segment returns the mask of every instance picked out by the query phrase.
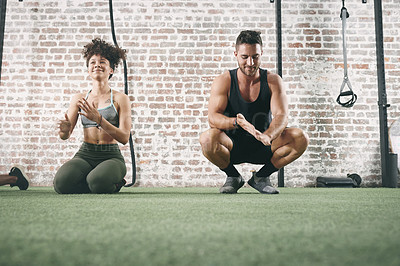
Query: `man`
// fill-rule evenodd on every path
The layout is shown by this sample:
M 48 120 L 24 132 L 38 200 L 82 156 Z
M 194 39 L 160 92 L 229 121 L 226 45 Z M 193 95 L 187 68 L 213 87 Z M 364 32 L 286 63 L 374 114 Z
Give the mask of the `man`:
M 29 180 L 25 173 L 24 172 L 22 167 L 20 166 L 13 166 L 8 175 L 0 175 L 0 186 L 9 184 L 12 187 L 17 186 L 21 190 L 27 190 L 29 186 Z
M 262 40 L 259 32 L 253 31 L 242 31 L 237 38 L 234 54 L 238 62 L 238 68 L 226 72 L 215 78 L 211 88 L 208 110 L 208 119 L 211 128 L 200 135 L 200 141 L 203 153 L 206 158 L 226 173 L 227 177 L 225 184 L 220 188 L 220 193 L 236 193 L 245 183 L 243 178 L 233 165 L 242 163 L 265 164 L 258 172 L 254 173 L 248 183 L 252 187 L 261 193 L 276 194 L 280 192 L 272 187 L 269 178 L 271 174 L 300 157 L 308 147 L 308 136 L 299 128 L 287 128 L 288 120 L 288 102 L 283 82 L 280 76 L 260 68 L 262 52 Z

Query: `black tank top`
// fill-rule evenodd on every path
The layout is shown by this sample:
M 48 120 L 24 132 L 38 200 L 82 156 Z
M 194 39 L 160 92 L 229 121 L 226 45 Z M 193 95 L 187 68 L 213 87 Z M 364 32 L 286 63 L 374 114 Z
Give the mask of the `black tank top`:
M 229 117 L 235 117 L 239 113 L 243 114 L 247 121 L 254 125 L 256 129 L 263 133 L 269 126 L 272 119 L 270 108 L 271 95 L 267 80 L 267 70 L 261 69 L 260 67 L 260 91 L 258 96 L 256 100 L 252 102 L 248 102 L 243 99 L 240 92 L 237 77 L 237 73 L 238 69 L 230 70 L 231 82 L 230 92 L 227 106 L 225 110 L 224 114 Z M 247 132 L 240 128 L 237 130 L 232 130 L 237 134 L 248 134 Z

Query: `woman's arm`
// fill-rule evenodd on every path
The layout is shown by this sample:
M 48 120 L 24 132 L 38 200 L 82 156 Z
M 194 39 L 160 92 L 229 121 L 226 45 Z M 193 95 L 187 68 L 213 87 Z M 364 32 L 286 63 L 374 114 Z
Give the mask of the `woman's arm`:
M 67 140 L 71 135 L 76 125 L 78 117 L 78 114 L 79 108 L 77 104 L 79 99 L 82 97 L 81 94 L 75 94 L 71 99 L 71 101 L 67 112 L 65 115 L 65 119 L 59 121 L 58 126 L 59 124 L 59 135 L 62 140 Z

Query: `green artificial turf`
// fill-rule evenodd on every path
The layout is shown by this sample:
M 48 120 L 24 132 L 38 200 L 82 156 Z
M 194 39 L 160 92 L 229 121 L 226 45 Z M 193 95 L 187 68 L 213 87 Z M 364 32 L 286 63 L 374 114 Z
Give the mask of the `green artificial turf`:
M 3 186 L 0 190 L 0 265 L 225 265 L 400 265 L 400 189 L 377 188 L 345 189 L 331 188 L 281 188 L 280 195 L 263 195 L 250 188 L 243 188 L 235 195 L 218 194 L 218 188 L 123 188 L 120 193 L 111 195 L 57 195 L 52 188 L 32 187 L 25 191 Z

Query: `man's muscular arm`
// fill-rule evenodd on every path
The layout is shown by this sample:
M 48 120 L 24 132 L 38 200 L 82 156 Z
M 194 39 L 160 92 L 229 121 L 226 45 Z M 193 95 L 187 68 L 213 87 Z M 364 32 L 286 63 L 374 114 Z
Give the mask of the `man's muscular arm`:
M 215 78 L 211 88 L 211 93 L 209 101 L 208 110 L 208 118 L 209 124 L 211 128 L 216 128 L 222 130 L 227 130 L 235 128 L 235 118 L 228 117 L 223 114 L 225 110 L 228 103 L 228 96 L 231 82 L 229 73 L 228 71 Z
M 268 78 L 268 83 L 270 88 L 271 94 L 271 101 L 270 105 L 271 107 L 271 111 L 273 118 L 271 122 L 269 128 L 262 134 L 269 136 L 271 142 L 278 137 L 279 137 L 286 127 L 288 123 L 288 102 L 285 88 L 282 80 L 280 76 L 276 74 L 269 73 Z

